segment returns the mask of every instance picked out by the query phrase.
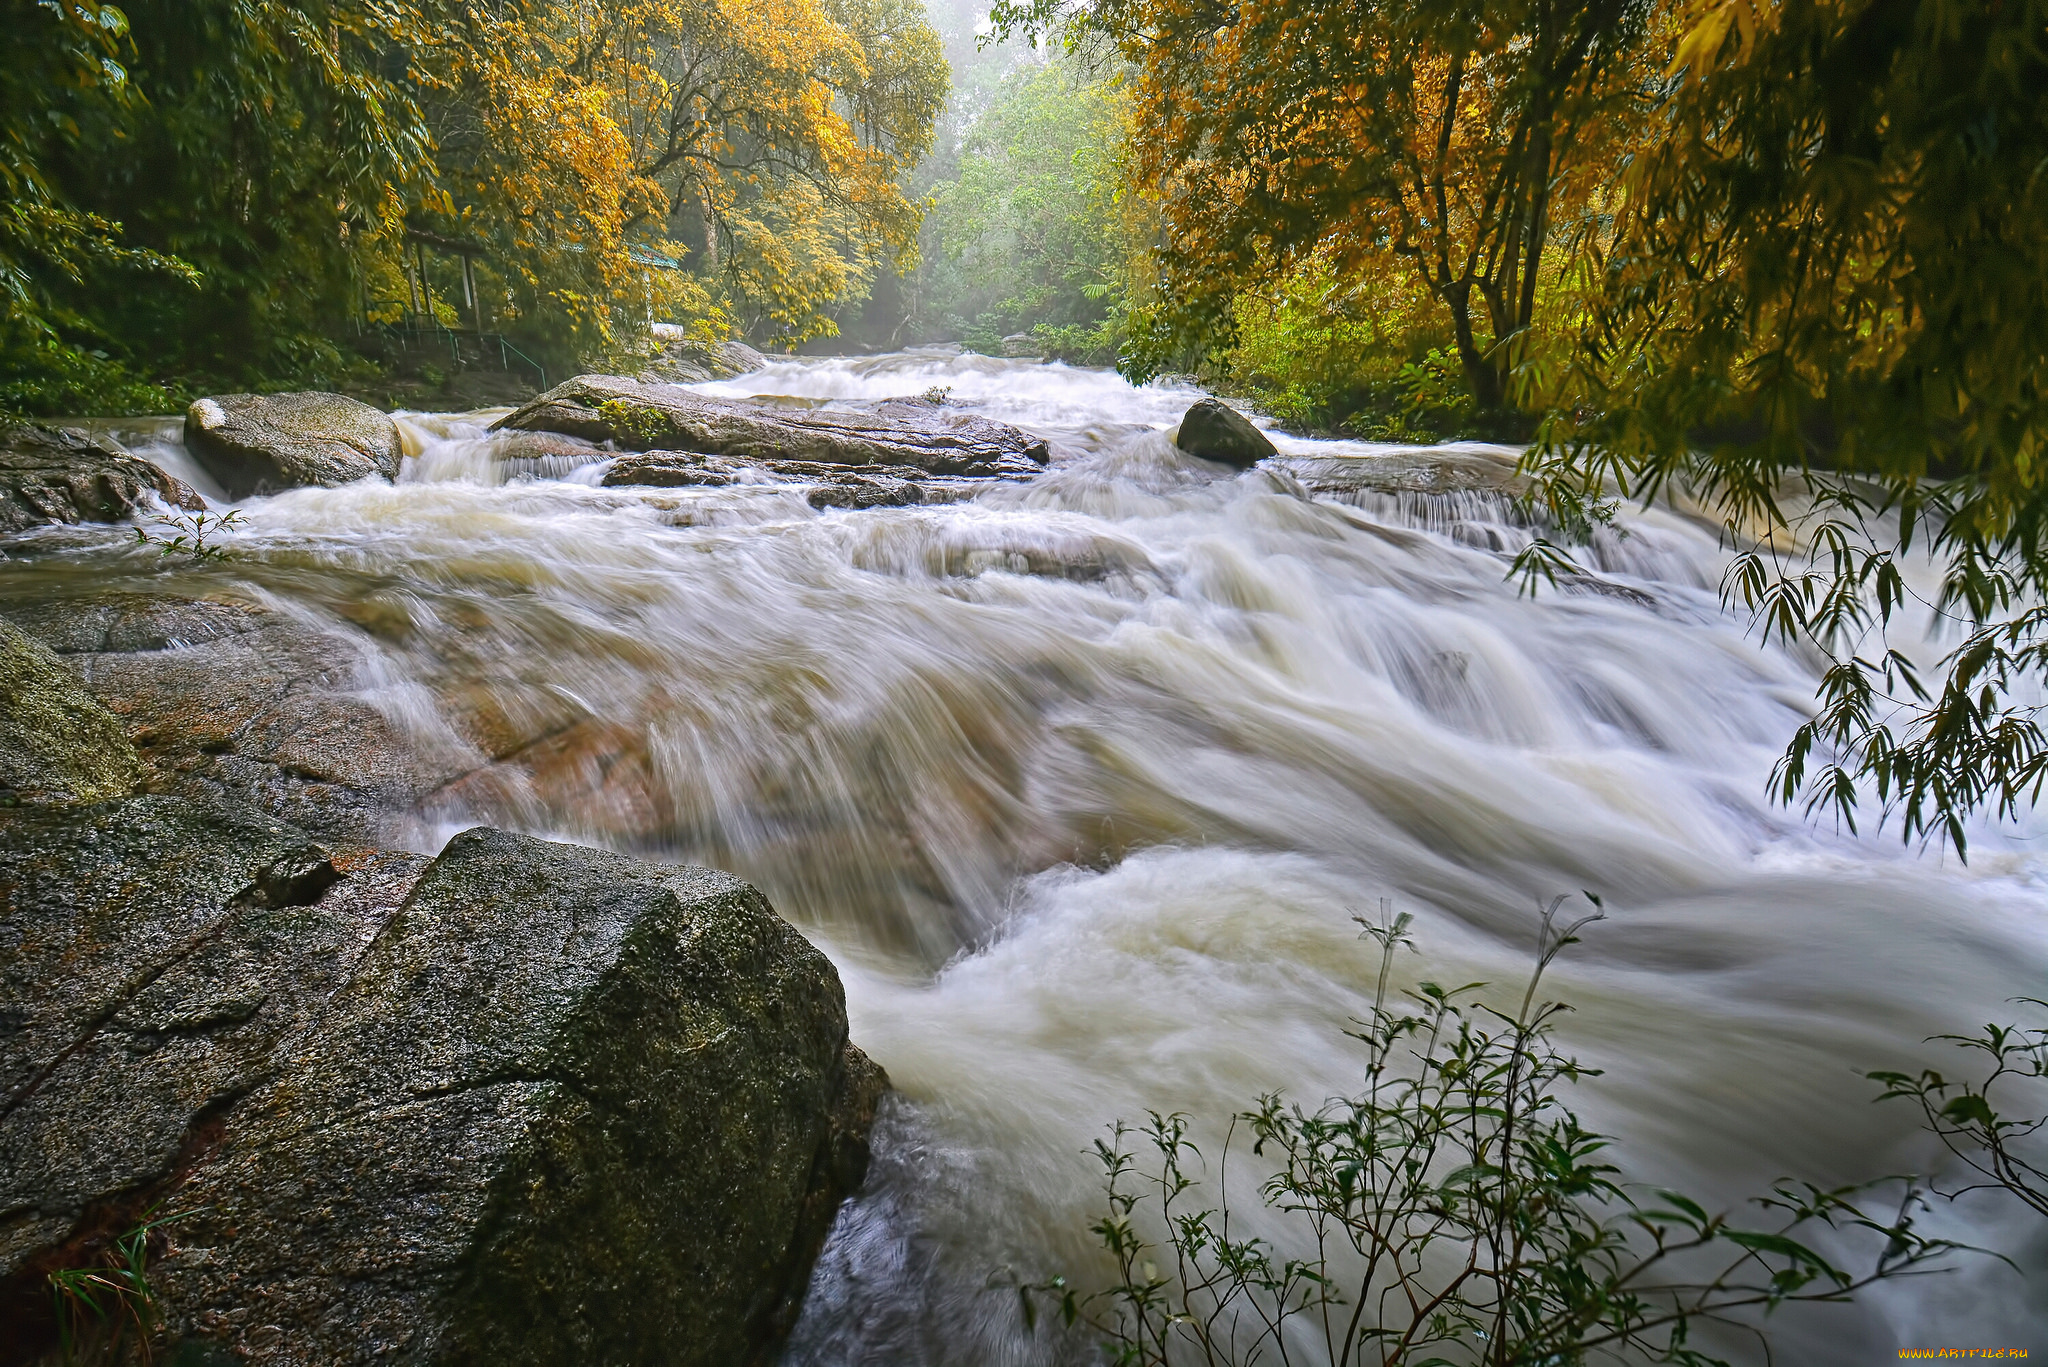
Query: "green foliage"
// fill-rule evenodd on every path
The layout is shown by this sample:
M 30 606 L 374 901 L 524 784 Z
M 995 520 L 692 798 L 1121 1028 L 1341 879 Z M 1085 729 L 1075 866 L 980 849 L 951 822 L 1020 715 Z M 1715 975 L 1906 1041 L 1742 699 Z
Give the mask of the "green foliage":
M 1963 1187 L 1944 1196 L 1987 1188 L 2005 1191 L 2038 1214 L 2048 1216 L 2048 1106 L 2048 1029 L 1986 1024 L 1982 1034 L 1937 1037 L 1988 1058 L 1988 1069 L 1980 1079 L 1951 1079 L 1930 1068 L 1916 1075 L 1887 1071 L 1867 1074 L 1886 1088 L 1879 1100 L 1905 1099 L 1920 1107 L 1925 1125 L 1972 1176 Z M 2048 1010 L 2048 1001 L 2025 999 L 2023 1004 Z M 2012 1113 L 2016 1090 L 2021 1113 Z
M 58 1326 L 60 1356 L 66 1367 L 86 1358 L 112 1363 L 124 1360 L 124 1341 L 131 1326 L 145 1361 L 148 1356 L 148 1340 L 158 1321 L 156 1292 L 148 1277 L 149 1262 L 161 1249 L 163 1228 L 198 1212 L 191 1211 L 150 1219 L 154 1207 L 137 1226 L 115 1239 L 98 1265 L 54 1271 L 48 1274 Z
M 1853 823 L 1867 800 L 1904 833 L 1966 849 L 1965 818 L 1977 811 L 2012 817 L 2035 803 L 2048 776 L 2048 742 L 2034 698 L 2048 654 L 2048 466 L 2048 93 L 2048 0 L 1985 6 L 1938 0 L 1795 0 L 1767 7 L 1725 0 L 1694 10 L 1644 150 L 1621 183 L 1626 195 L 1575 365 L 1546 387 L 1553 416 L 1532 464 L 1560 525 L 1583 527 L 1615 486 L 1645 501 L 1676 489 L 1716 512 L 1741 550 L 1727 589 L 1766 629 L 1829 658 L 1813 720 L 1799 730 L 1777 775 L 1778 794 Z M 1923 556 L 1940 576 L 1928 606 L 1951 651 L 1930 671 L 1891 647 L 1887 632 L 1908 605 L 1906 566 Z
M 1878 1281 L 1926 1270 L 1956 1249 L 1912 1232 L 1917 1193 L 1909 1186 L 1895 1215 L 1865 1214 L 1868 1187 L 1827 1190 L 1787 1181 L 1757 1201 L 1763 1222 L 1740 1225 L 1675 1192 L 1633 1194 L 1621 1184 L 1605 1138 L 1584 1129 L 1559 1094 L 1562 1087 L 1595 1074 L 1555 1048 L 1551 1029 L 1566 1007 L 1536 999 L 1543 970 L 1596 914 L 1559 928 L 1560 897 L 1543 914 L 1536 967 L 1512 1015 L 1476 1001 L 1477 985 L 1449 989 L 1426 983 L 1403 1006 L 1388 991 L 1394 955 L 1408 940 L 1409 916 L 1361 923 L 1383 950 L 1372 1015 L 1351 1034 L 1365 1047 L 1363 1090 L 1310 1111 L 1271 1095 L 1238 1119 L 1275 1173 L 1260 1187 L 1264 1204 L 1290 1225 L 1285 1247 L 1235 1232 L 1228 1196 L 1229 1144 L 1216 1169 L 1223 1192 L 1209 1205 L 1186 1117 L 1153 1115 L 1136 1137 L 1150 1156 L 1141 1161 L 1123 1124 L 1098 1149 L 1110 1211 L 1093 1229 L 1117 1267 L 1114 1285 L 1085 1295 L 1062 1280 L 1025 1290 L 1027 1317 L 1050 1294 L 1064 1320 L 1100 1334 L 1120 1364 L 1248 1363 L 1316 1349 L 1322 1361 L 1400 1367 L 1547 1367 L 1605 1357 L 1701 1367 L 1719 1361 L 1692 1340 L 1695 1327 L 1800 1302 L 1837 1302 Z M 1858 1232 L 1870 1241 L 1870 1261 L 1858 1270 L 1837 1264 L 1807 1241 L 1815 1231 Z
M 1471 433 L 1478 424 L 1457 358 L 1444 331 L 1432 325 L 1431 302 L 1409 277 L 1393 269 L 1354 277 L 1340 270 L 1328 255 L 1309 256 L 1266 286 L 1242 292 L 1232 303 L 1234 344 L 1214 360 L 1211 367 L 1221 387 L 1241 394 L 1292 430 L 1392 441 L 1428 441 Z
M 1016 73 L 1005 81 L 966 139 L 956 179 L 935 186 L 925 225 L 921 312 L 932 324 L 955 331 L 975 350 L 999 354 L 1002 336 L 1030 332 L 1050 355 L 1086 364 L 1114 364 L 1119 333 L 1115 322 L 1125 276 L 1120 180 L 1116 158 L 1121 133 L 1122 99 L 1113 84 L 1091 79 L 1076 65 L 1057 63 Z
M 0 400 L 18 413 L 165 407 L 166 396 L 207 389 L 339 388 L 370 377 L 379 345 L 364 326 L 418 316 L 441 326 L 510 331 L 551 366 L 628 364 L 648 348 L 648 322 L 673 317 L 727 336 L 736 322 L 769 340 L 795 340 L 831 330 L 834 303 L 862 297 L 879 268 L 907 263 L 919 217 L 897 182 L 929 145 L 947 74 L 918 0 L 128 0 L 123 9 L 81 0 L 7 0 L 18 35 L 0 84 L 0 294 L 0 368 L 9 378 Z
M 152 520 L 155 525 L 168 529 L 170 534 L 153 533 L 143 526 L 136 529 L 137 545 L 155 545 L 163 556 L 184 556 L 197 563 L 229 559 L 233 554 L 219 543 L 219 537 L 240 528 L 243 515 L 235 509 L 225 514 L 213 514 L 203 511 L 189 513 L 181 512 L 158 515 Z

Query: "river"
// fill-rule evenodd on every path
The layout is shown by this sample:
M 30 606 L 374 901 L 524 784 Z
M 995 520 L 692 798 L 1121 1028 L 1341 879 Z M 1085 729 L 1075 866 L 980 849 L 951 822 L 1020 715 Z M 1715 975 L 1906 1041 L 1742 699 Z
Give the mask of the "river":
M 561 706 L 604 723 L 630 764 L 563 762 L 546 781 L 445 800 L 418 834 L 425 847 L 477 819 L 732 870 L 752 880 L 840 966 L 858 1041 L 894 1078 L 868 1190 L 840 1216 L 787 1360 L 792 1364 L 1032 1364 L 1057 1355 L 1019 1316 L 1015 1283 L 1100 1268 L 1086 1227 L 1101 1211 L 1090 1144 L 1112 1120 L 1183 1109 L 1204 1135 L 1268 1089 L 1310 1101 L 1355 1084 L 1359 1057 L 1342 1028 L 1366 1009 L 1376 959 L 1351 919 L 1385 900 L 1417 921 L 1402 980 L 1489 981 L 1518 998 L 1543 900 L 1591 889 L 1610 912 L 1554 967 L 1547 989 L 1576 1006 L 1561 1039 L 1603 1072 L 1571 1096 L 1633 1180 L 1673 1184 L 1730 1208 L 1782 1175 L 1832 1183 L 1927 1166 L 1934 1152 L 1902 1105 L 1874 1106 L 1864 1071 L 1952 1059 L 1929 1035 L 2013 1016 L 2005 1001 L 2048 984 L 2041 829 L 1979 831 L 1969 865 L 1772 806 L 1765 779 L 1815 689 L 1812 663 L 1760 645 L 1717 602 L 1722 552 L 1709 532 L 1670 513 L 1638 513 L 1599 550 L 1605 592 L 1517 593 L 1483 498 L 1452 508 L 1318 502 L 1271 470 L 1235 475 L 1179 457 L 1162 434 L 1195 395 L 1060 366 L 928 353 L 782 361 L 709 392 L 857 401 L 949 388 L 951 401 L 1052 438 L 1052 470 L 951 506 L 820 513 L 780 486 L 648 491 L 597 488 L 592 471 L 507 465 L 475 418 L 407 417 L 412 454 L 397 485 L 302 490 L 246 504 L 235 569 L 260 593 L 351 629 L 390 617 L 365 694 L 425 739 L 446 738 L 445 701 L 482 690 L 504 708 Z M 1773 1321 L 1779 1362 L 1870 1364 L 1905 1346 L 2048 1346 L 2043 1230 L 1992 1200 L 1929 1211 L 1923 1226 L 2003 1249 L 2032 1280 L 1985 1257 L 1845 1307 L 1788 1310 Z M 1287 451 L 1373 458 L 1385 448 L 1281 439 Z M 173 442 L 150 450 L 192 477 Z

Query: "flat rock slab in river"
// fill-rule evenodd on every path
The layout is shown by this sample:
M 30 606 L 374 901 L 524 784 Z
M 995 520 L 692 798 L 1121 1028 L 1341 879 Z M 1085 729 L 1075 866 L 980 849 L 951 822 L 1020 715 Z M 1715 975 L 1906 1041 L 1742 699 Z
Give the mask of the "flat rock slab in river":
M 89 439 L 83 432 L 33 425 L 0 428 L 0 536 L 40 525 L 119 521 L 134 515 L 153 495 L 171 506 L 194 510 L 206 507 L 197 493 L 150 462 Z
M 557 432 L 638 451 L 680 451 L 766 462 L 796 462 L 849 467 L 902 466 L 927 474 L 1003 478 L 1032 476 L 1050 460 L 1047 442 L 1013 427 L 922 400 L 903 399 L 880 402 L 860 412 L 794 410 L 706 396 L 678 386 L 645 383 L 614 376 L 584 375 L 563 383 L 497 422 L 495 429 Z
M 1284 456 L 1277 463 L 1313 494 L 1340 495 L 1364 493 L 1407 494 L 1491 493 L 1512 496 L 1522 493 L 1527 482 L 1517 475 L 1515 457 L 1479 451 L 1440 451 L 1427 449 L 1357 457 L 1326 457 Z
M 783 460 L 764 461 L 680 451 L 650 451 L 620 456 L 600 480 L 604 487 L 735 487 L 793 483 L 805 486 L 806 501 L 815 508 L 858 508 L 912 506 L 959 500 L 986 486 L 984 482 L 932 476 L 912 466 L 846 466 Z
M 770 1362 L 839 1200 L 860 1181 L 881 1073 L 848 1043 L 842 989 L 831 965 L 739 879 L 481 828 L 457 836 L 440 855 L 325 851 L 288 825 L 246 806 L 146 795 L 75 812 L 0 815 L 0 892 L 9 944 L 0 990 L 0 1336 L 24 1362 L 57 1348 L 47 1273 L 92 1264 L 147 1212 L 176 1218 L 149 1271 L 164 1328 L 154 1348 L 177 1361 L 273 1364 L 657 1362 L 716 1367 Z
M 336 487 L 372 476 L 395 477 L 401 453 L 396 426 L 386 413 L 341 395 L 317 392 L 295 392 L 270 395 L 234 394 L 199 399 L 188 408 L 185 437 L 189 451 L 235 499 L 304 486 Z

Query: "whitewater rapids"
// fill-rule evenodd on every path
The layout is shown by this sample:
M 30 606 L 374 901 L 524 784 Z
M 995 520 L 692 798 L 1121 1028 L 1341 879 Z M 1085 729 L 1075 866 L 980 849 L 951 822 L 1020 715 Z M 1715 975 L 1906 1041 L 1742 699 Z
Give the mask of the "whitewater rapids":
M 1874 1106 L 1864 1071 L 1955 1062 L 1926 1036 L 2016 1018 L 2009 997 L 2048 994 L 2048 906 L 2038 827 L 1977 831 L 1970 864 L 1808 822 L 1766 800 L 1766 776 L 1815 692 L 1813 663 L 1759 645 L 1717 601 L 1723 555 L 1711 533 L 1668 513 L 1641 513 L 1599 551 L 1602 590 L 1517 594 L 1485 499 L 1424 509 L 1317 501 L 1280 471 L 1228 472 L 1181 457 L 1161 433 L 1196 395 L 1057 366 L 928 353 L 786 362 L 704 391 L 848 402 L 950 389 L 950 401 L 1050 437 L 1054 469 L 960 505 L 821 513 L 779 486 L 646 491 L 598 488 L 599 467 L 523 467 L 498 457 L 482 416 L 402 418 L 410 453 L 398 484 L 301 490 L 244 504 L 234 569 L 259 594 L 375 640 L 380 665 L 364 693 L 428 745 L 456 745 L 450 698 L 547 699 L 611 729 L 646 777 L 444 801 L 418 836 L 425 847 L 478 820 L 731 870 L 753 881 L 839 965 L 854 1037 L 894 1079 L 868 1188 L 839 1218 L 786 1363 L 943 1367 L 1054 1362 L 1060 1346 L 1024 1327 L 1014 1286 L 1062 1272 L 1084 1282 L 1101 1271 L 1087 1226 L 1101 1211 L 1090 1144 L 1114 1119 L 1188 1110 L 1205 1136 L 1269 1089 L 1309 1102 L 1355 1084 L 1359 1057 L 1341 1030 L 1366 1010 L 1376 957 L 1351 920 L 1386 899 L 1418 920 L 1403 980 L 1490 981 L 1518 1000 L 1543 900 L 1591 889 L 1610 911 L 1553 970 L 1548 993 L 1574 1003 L 1562 1042 L 1604 1072 L 1570 1098 L 1589 1123 L 1616 1136 L 1624 1174 L 1734 1207 L 1781 1175 L 1831 1183 L 1928 1168 L 1936 1153 L 1903 1105 Z M 1989 1198 L 1930 1211 L 1922 1227 L 2000 1249 L 2021 1271 L 1982 1257 L 1846 1306 L 1788 1310 L 1771 1325 L 1778 1362 L 1827 1365 L 1890 1361 L 1899 1347 L 2048 1345 L 2048 1231 Z M 1288 452 L 1374 458 L 1386 448 L 1280 438 Z M 167 440 L 145 451 L 204 482 Z

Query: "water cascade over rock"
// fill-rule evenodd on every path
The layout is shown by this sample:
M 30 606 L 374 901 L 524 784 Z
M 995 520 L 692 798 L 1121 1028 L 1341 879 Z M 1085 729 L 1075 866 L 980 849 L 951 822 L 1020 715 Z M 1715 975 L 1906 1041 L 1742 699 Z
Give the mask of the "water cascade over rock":
M 256 1216 L 191 1216 L 164 1236 L 164 1313 L 184 1332 L 285 1361 L 255 1330 L 326 1344 L 292 1296 L 326 1297 L 386 1347 L 401 1320 L 450 1352 L 684 1362 L 697 1335 L 742 1362 L 794 1315 L 788 1367 L 1068 1367 L 1087 1350 L 1024 1320 L 1018 1285 L 1105 1272 L 1089 1228 L 1104 1212 L 1091 1145 L 1113 1121 L 1184 1111 L 1206 1156 L 1219 1156 L 1232 1114 L 1274 1090 L 1309 1105 L 1361 1083 L 1349 1023 L 1370 1012 L 1379 959 L 1353 922 L 1384 899 L 1416 920 L 1393 987 L 1469 982 L 1512 1011 L 1547 900 L 1591 889 L 1609 914 L 1549 969 L 1543 994 L 1574 1004 L 1559 1038 L 1591 1069 L 1570 1098 L 1630 1182 L 1683 1189 L 1727 1209 L 1784 1176 L 1830 1185 L 1927 1167 L 1935 1156 L 1904 1108 L 1873 1105 L 1867 1070 L 1951 1066 L 1935 1035 L 1980 1027 L 2048 976 L 2040 824 L 1973 829 L 1969 866 L 1772 804 L 1770 767 L 1813 704 L 1816 662 L 1755 640 L 1717 591 L 1729 552 L 1682 508 L 1632 509 L 1532 596 L 1507 571 L 1542 525 L 1500 447 L 1402 448 L 1264 434 L 1278 452 L 1234 470 L 1174 444 L 1199 391 L 1051 364 L 925 352 L 791 360 L 688 387 L 583 377 L 510 414 L 395 415 L 407 452 L 394 477 L 248 499 L 216 562 L 162 557 L 125 527 L 37 526 L 5 541 L 0 615 L 40 642 L 134 742 L 140 793 L 87 806 L 0 811 L 21 1020 L 18 1077 L 50 1076 L 0 1126 L 15 1177 L 5 1244 L 28 1270 L 119 1232 L 91 1191 L 143 1193 L 201 1150 L 190 1201 Z M 1969 1197 L 1922 1211 L 1920 1228 L 2013 1254 L 1768 1324 L 1777 1361 L 1852 1367 L 1931 1343 L 2039 1341 L 2041 1250 L 1994 1205 Z M 739 1258 L 713 1327 L 674 1293 L 706 1284 L 711 1233 L 714 1187 L 774 1220 L 729 1226 Z M 787 1290 L 856 1159 L 868 1084 L 847 1039 L 888 1070 L 861 1187 L 834 1216 L 799 1306 Z M 119 923 L 140 937 L 60 1002 L 37 997 L 73 934 L 110 942 Z M 1256 1208 L 1256 1160 L 1231 1153 L 1236 1232 L 1292 1256 L 1298 1231 Z M 250 1330 L 226 1329 L 238 1240 L 250 1256 Z M 333 1184 L 331 1236 L 315 1233 L 299 1173 Z M 780 938 L 733 877 L 758 890 L 818 954 Z M 489 1271 L 563 1289 L 515 1305 Z M 473 1144 L 444 1172 L 421 1157 L 435 1137 Z M 190 458 L 173 440 L 138 453 L 176 474 Z M 711 1135 L 694 1118 L 766 1096 Z M 660 1310 L 600 1301 L 601 1277 Z M 294 1118 L 300 1097 L 347 1141 Z

